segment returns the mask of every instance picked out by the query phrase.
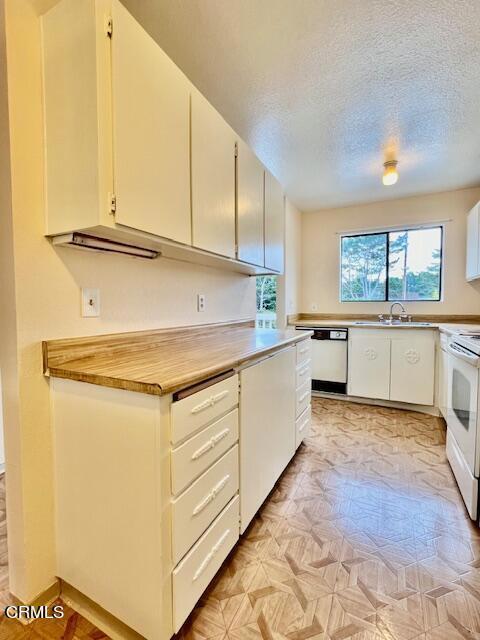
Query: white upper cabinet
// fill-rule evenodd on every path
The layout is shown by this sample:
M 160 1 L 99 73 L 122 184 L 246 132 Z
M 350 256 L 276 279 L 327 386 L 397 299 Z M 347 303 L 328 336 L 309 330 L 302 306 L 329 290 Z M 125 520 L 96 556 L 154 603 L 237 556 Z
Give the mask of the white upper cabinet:
M 119 2 L 113 1 L 112 6 L 113 29 L 112 44 L 112 89 L 114 170 L 116 204 L 116 219 L 118 223 L 186 244 L 191 244 L 190 193 L 190 169 L 189 165 L 190 145 L 189 119 L 190 83 L 171 60 Z
M 467 219 L 467 234 L 466 257 L 466 280 L 472 280 L 480 277 L 480 203 L 477 203 L 468 214 Z
M 435 342 L 429 331 L 426 335 L 414 338 L 406 335 L 391 340 L 391 363 L 390 400 L 422 405 L 434 405 L 435 351 Z
M 265 259 L 264 250 L 264 167 L 254 153 L 243 141 L 239 139 L 238 144 L 237 171 L 237 223 L 238 259 L 245 262 L 263 267 Z
M 355 396 L 382 399 L 389 399 L 390 395 L 390 341 L 387 336 L 377 335 L 369 330 L 359 332 L 350 330 L 349 348 L 348 395 Z
M 265 171 L 265 267 L 282 273 L 284 269 L 285 224 L 285 215 L 284 196 L 282 188 L 279 182 L 267 171 Z
M 264 191 L 264 167 L 254 154 L 118 0 L 59 0 L 42 18 L 45 138 L 46 235 L 57 236 L 55 244 L 69 244 L 81 241 L 76 233 L 153 250 L 164 257 L 236 270 L 250 274 L 282 271 L 284 214 L 280 187 L 271 176 L 267 176 L 267 244 L 265 248 Z M 238 158 L 236 163 L 234 147 L 238 139 Z
M 108 193 L 113 191 L 113 169 L 111 159 L 111 131 L 108 107 L 111 96 L 107 86 L 110 42 L 105 33 L 105 13 L 92 1 L 62 0 L 42 17 L 45 157 L 46 233 L 52 235 L 67 233 L 82 228 L 89 228 L 98 224 L 102 209 L 109 211 Z M 98 31 L 103 34 L 103 47 L 98 47 Z M 97 81 L 103 73 L 102 82 Z
M 191 101 L 191 149 L 193 246 L 235 259 L 235 146 L 237 138 L 236 134 L 220 115 L 198 91 L 193 90 Z

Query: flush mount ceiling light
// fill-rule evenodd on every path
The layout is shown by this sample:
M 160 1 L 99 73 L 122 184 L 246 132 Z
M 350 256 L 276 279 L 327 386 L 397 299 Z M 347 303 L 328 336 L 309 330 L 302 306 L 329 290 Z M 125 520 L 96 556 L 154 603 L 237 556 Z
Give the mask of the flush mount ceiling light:
M 383 185 L 388 186 L 394 185 L 398 179 L 398 173 L 397 169 L 398 161 L 396 160 L 389 160 L 384 163 L 384 170 L 382 179 Z

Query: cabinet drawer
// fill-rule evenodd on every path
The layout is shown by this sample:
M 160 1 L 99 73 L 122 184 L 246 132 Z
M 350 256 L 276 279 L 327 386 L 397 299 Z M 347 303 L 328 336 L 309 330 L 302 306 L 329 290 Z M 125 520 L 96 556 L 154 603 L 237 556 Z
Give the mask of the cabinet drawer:
M 223 508 L 238 490 L 238 445 L 236 445 L 198 479 L 182 494 L 172 502 L 172 548 L 174 565 L 176 564 L 203 533 Z
M 300 387 L 308 381 L 312 382 L 311 381 L 311 361 L 310 359 L 297 366 L 296 371 L 296 388 Z
M 310 432 L 311 418 L 311 405 L 309 404 L 308 406 L 296 421 L 296 427 L 295 431 L 296 435 L 296 447 L 297 449 L 306 436 L 308 436 Z
M 299 417 L 311 402 L 311 384 L 310 380 L 308 380 L 300 386 L 296 391 L 296 417 Z
M 173 444 L 180 442 L 232 408 L 238 404 L 238 374 L 217 383 L 179 401 L 172 403 L 171 412 L 171 426 L 172 432 L 171 439 Z
M 228 450 L 238 439 L 238 408 L 234 410 L 207 427 L 171 452 L 172 494 L 176 495 L 206 470 Z
M 298 365 L 309 360 L 311 356 L 310 351 L 310 339 L 305 339 L 297 343 L 296 348 L 296 361 L 297 365 Z
M 173 598 L 173 621 L 174 631 L 178 632 L 199 598 L 239 538 L 239 499 L 237 495 L 228 505 L 182 561 L 174 570 L 172 576 Z

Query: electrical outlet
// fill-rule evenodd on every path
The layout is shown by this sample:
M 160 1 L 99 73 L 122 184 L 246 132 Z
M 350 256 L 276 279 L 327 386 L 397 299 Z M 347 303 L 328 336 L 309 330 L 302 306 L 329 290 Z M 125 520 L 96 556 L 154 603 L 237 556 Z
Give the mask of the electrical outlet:
M 311 311 L 317 311 L 318 309 L 318 305 L 316 303 L 312 303 L 311 306 Z
M 82 317 L 96 317 L 100 316 L 100 293 L 99 289 L 89 288 L 81 288 L 82 310 Z
M 198 294 L 197 297 L 197 311 L 200 312 L 204 312 L 206 308 L 206 296 L 203 294 Z

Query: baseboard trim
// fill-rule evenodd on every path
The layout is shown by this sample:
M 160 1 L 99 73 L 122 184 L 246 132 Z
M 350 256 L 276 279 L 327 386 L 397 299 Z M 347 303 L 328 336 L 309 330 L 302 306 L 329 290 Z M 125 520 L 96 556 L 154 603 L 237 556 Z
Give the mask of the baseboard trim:
M 26 602 L 20 599 L 11 592 L 12 604 L 15 605 L 26 605 L 37 607 L 45 605 L 48 606 L 60 597 L 60 582 L 56 580 L 52 585 L 32 599 Z M 19 617 L 17 620 L 21 623 L 26 626 L 33 622 L 33 619 L 23 617 Z
M 62 580 L 60 598 L 71 608 L 97 627 L 113 640 L 145 640 L 145 638 L 119 620 L 100 606 L 69 584 Z
M 384 400 L 357 397 L 316 391 L 312 391 L 312 396 L 351 402 L 360 404 L 364 404 L 376 406 L 382 406 L 388 408 L 400 409 L 422 413 L 436 417 L 442 417 L 438 408 L 434 406 L 428 406 L 405 403 L 395 402 Z

